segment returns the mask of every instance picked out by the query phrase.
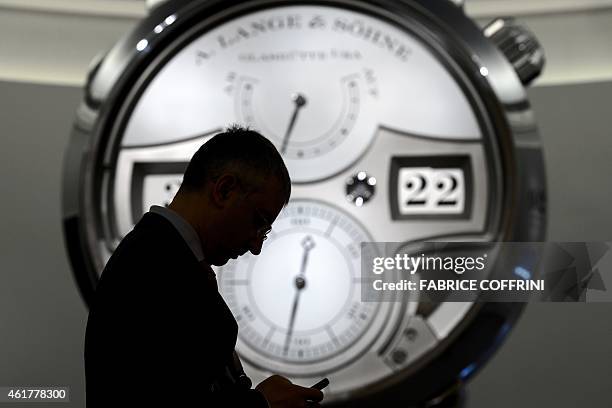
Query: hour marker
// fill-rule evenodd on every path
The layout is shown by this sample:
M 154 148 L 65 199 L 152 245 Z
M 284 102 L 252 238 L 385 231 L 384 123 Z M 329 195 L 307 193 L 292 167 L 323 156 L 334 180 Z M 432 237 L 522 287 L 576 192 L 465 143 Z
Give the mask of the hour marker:
M 266 336 L 263 341 L 263 345 L 265 348 L 270 341 L 270 340 L 276 329 L 274 326 L 272 326 L 266 335 Z
M 330 326 L 325 326 L 325 328 L 330 337 L 330 338 L 337 346 L 341 344 L 340 343 L 338 339 L 332 330 Z
M 338 217 L 335 217 L 330 223 L 330 224 L 328 228 L 325 233 L 325 236 L 329 236 L 330 235 L 332 230 L 333 230 L 335 226 L 338 221 Z
M 224 281 L 224 283 L 226 283 L 230 285 L 248 285 L 250 281 L 251 280 L 245 279 L 229 279 Z

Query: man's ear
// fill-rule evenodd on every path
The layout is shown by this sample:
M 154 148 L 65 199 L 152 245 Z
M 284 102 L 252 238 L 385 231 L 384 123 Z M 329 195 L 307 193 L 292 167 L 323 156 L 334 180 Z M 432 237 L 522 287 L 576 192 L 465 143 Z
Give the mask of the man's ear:
M 214 183 L 213 181 L 212 196 L 213 202 L 220 207 L 224 207 L 230 201 L 236 197 L 239 192 L 240 188 L 238 180 L 234 175 L 229 173 L 225 173 L 220 176 Z

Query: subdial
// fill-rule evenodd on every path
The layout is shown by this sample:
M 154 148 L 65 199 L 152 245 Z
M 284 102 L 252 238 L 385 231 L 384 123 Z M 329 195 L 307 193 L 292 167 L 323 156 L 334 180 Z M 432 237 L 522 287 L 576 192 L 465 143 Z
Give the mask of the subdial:
M 267 91 L 265 82 L 251 77 L 243 76 L 237 81 L 236 94 L 236 102 L 237 116 L 244 122 L 260 130 L 275 143 L 282 155 L 287 159 L 309 159 L 324 155 L 338 147 L 344 142 L 353 130 L 358 119 L 361 99 L 361 84 L 363 80 L 359 74 L 351 74 L 341 78 L 337 84 L 326 91 L 330 93 L 335 92 L 340 93 L 339 104 L 333 108 L 326 119 L 313 124 L 311 118 L 314 113 L 321 109 L 327 96 L 316 90 L 298 89 L 275 101 L 279 106 L 272 114 L 263 112 L 256 107 L 263 105 L 259 101 Z
M 294 200 L 286 207 L 275 222 L 273 232 L 266 242 L 266 248 L 259 256 L 245 255 L 219 269 L 221 291 L 239 322 L 241 339 L 252 349 L 265 354 L 265 358 L 285 362 L 312 363 L 338 355 L 355 343 L 368 328 L 376 317 L 380 304 L 376 302 L 361 302 L 361 268 L 360 243 L 371 239 L 362 226 L 348 215 L 334 207 L 318 202 L 306 200 Z

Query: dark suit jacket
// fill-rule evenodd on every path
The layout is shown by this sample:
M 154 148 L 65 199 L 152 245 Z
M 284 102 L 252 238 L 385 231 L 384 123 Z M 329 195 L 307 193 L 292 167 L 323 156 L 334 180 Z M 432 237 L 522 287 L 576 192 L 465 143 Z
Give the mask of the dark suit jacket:
M 237 324 L 228 307 L 186 243 L 171 223 L 159 214 L 146 213 L 131 232 L 123 239 L 108 262 L 101 276 L 89 314 L 85 340 L 86 399 L 88 408 L 121 406 L 138 407 L 160 406 L 165 407 L 208 407 L 224 406 L 268 407 L 262 394 L 256 391 L 239 388 L 225 380 L 226 367 L 231 361 L 237 337 Z

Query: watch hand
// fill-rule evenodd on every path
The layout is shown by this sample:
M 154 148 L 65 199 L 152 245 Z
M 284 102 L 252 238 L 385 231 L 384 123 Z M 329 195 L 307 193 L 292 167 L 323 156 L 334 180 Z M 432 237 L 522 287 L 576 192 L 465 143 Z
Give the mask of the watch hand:
M 284 355 L 287 355 L 291 338 L 292 338 L 293 329 L 299 301 L 301 291 L 305 286 L 305 280 L 301 277 L 298 276 L 296 279 L 296 283 L 297 289 L 296 294 L 294 300 L 289 322 L 287 335 L 285 341 L 283 352 Z
M 301 244 L 304 250 L 302 260 L 300 271 L 300 274 L 296 277 L 295 282 L 297 290 L 295 295 L 288 326 L 288 330 L 283 351 L 283 355 L 287 355 L 290 342 L 292 337 L 293 329 L 301 292 L 306 286 L 305 275 L 306 268 L 309 251 L 315 247 L 315 243 L 311 236 L 308 235 L 302 240 Z
M 285 153 L 287 146 L 291 133 L 296 121 L 298 113 L 301 108 L 306 105 L 307 101 L 305 97 L 299 93 L 295 93 L 292 98 L 295 105 L 294 110 L 287 129 L 283 139 L 280 151 L 281 155 Z
M 309 251 L 313 249 L 315 247 L 315 243 L 311 236 L 307 235 L 302 241 L 301 244 L 304 250 L 301 267 L 300 270 L 300 276 L 304 276 L 306 269 L 307 262 Z

